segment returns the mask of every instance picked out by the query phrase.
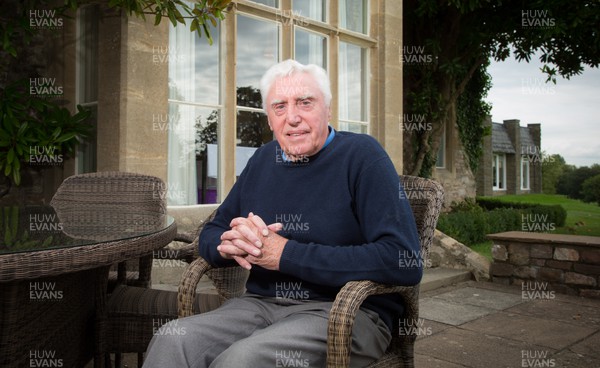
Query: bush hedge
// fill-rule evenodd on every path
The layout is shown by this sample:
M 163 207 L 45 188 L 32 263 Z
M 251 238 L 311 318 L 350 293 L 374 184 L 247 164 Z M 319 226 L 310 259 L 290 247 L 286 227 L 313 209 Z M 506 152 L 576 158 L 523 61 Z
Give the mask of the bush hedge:
M 558 227 L 564 226 L 566 221 L 567 213 L 563 207 L 559 205 L 546 205 L 534 203 L 512 202 L 504 201 L 496 198 L 478 197 L 476 200 L 477 205 L 486 210 L 492 210 L 500 208 L 504 208 L 521 209 L 526 210 L 523 214 L 529 214 L 536 215 L 540 218 L 542 218 L 546 221 L 553 224 Z
M 439 219 L 437 228 L 441 231 L 466 245 L 480 243 L 487 240 L 486 235 L 494 233 L 509 231 L 552 231 L 557 227 L 564 226 L 566 218 L 566 211 L 561 205 L 546 205 L 502 202 L 496 199 L 477 199 L 477 203 L 471 200 L 452 206 L 452 211 L 441 215 Z

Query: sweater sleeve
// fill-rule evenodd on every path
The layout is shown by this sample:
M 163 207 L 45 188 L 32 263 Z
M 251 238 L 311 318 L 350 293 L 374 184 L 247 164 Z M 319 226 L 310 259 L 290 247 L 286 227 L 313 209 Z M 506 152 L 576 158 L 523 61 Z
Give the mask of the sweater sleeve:
M 289 240 L 284 249 L 280 263 L 280 271 L 313 283 L 335 287 L 340 287 L 351 280 L 371 280 L 376 282 L 408 286 L 417 284 L 422 276 L 422 262 L 420 258 L 420 245 L 412 211 L 400 184 L 398 176 L 389 157 L 386 156 L 378 160 L 362 171 L 355 183 L 354 194 L 355 212 L 366 242 L 362 244 L 348 245 L 335 245 L 308 243 Z M 330 229 L 334 231 L 343 231 L 343 229 Z
M 219 267 L 237 265 L 234 260 L 223 258 L 217 250 L 217 246 L 221 243 L 220 239 L 222 234 L 230 229 L 229 224 L 233 218 L 240 216 L 240 187 L 242 187 L 243 178 L 246 177 L 242 174 L 218 209 L 213 220 L 205 225 L 199 236 L 199 255 L 214 267 Z M 245 170 L 250 166 L 250 161 Z

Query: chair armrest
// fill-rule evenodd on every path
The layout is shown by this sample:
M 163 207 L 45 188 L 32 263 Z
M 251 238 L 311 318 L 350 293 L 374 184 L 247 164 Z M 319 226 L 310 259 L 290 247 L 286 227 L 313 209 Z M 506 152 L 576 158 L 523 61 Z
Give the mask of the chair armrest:
M 190 263 L 198 257 L 198 239 L 197 234 L 189 233 L 178 233 L 173 240 L 184 244 L 174 247 L 171 245 L 167 245 L 159 252 L 154 256 L 162 259 L 181 260 Z
M 202 276 L 206 274 L 210 278 L 214 285 L 220 298 L 221 303 L 228 299 L 242 295 L 245 291 L 245 284 L 249 275 L 249 271 L 237 265 L 233 266 L 214 268 L 205 260 L 201 257 L 197 257 L 184 272 L 179 285 L 178 294 L 178 313 L 179 317 L 184 317 L 193 315 L 193 303 L 197 286 Z
M 198 234 L 195 232 L 178 232 L 173 240 L 183 242 L 190 244 L 193 242 L 195 238 Z
M 344 285 L 337 295 L 330 312 L 328 326 L 327 363 L 328 368 L 349 367 L 352 337 L 352 330 L 355 318 L 358 311 L 363 302 L 368 296 L 380 294 L 398 293 L 402 295 L 405 301 L 405 314 L 417 320 L 418 316 L 418 285 L 409 287 L 403 286 L 386 285 L 366 280 L 361 281 L 351 281 Z
M 193 315 L 193 303 L 195 296 L 197 286 L 202 276 L 212 268 L 207 261 L 200 257 L 192 262 L 186 269 L 183 274 L 178 289 L 178 314 L 179 318 Z

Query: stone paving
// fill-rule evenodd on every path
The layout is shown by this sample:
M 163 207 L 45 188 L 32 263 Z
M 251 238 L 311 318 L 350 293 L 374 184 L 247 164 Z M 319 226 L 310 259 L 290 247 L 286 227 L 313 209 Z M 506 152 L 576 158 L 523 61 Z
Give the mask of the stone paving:
M 486 282 L 466 281 L 456 272 L 446 270 L 437 275 L 426 275 L 423 281 L 420 302 L 420 319 L 416 327 L 419 335 L 416 343 L 415 362 L 417 368 L 514 368 L 537 367 L 600 368 L 600 300 L 565 295 L 552 292 L 533 292 L 531 287 L 525 289 Z M 136 367 L 136 354 L 124 354 L 124 367 Z M 167 279 L 163 278 L 158 288 L 169 289 Z M 443 287 L 443 278 L 456 283 Z M 537 285 L 537 289 L 543 289 L 543 285 Z
M 420 304 L 420 328 L 415 350 L 417 367 L 487 367 L 556 367 L 591 368 L 600 367 L 600 300 L 591 299 L 552 293 L 529 293 L 520 287 L 499 285 L 486 282 L 475 282 L 471 281 L 422 293 Z

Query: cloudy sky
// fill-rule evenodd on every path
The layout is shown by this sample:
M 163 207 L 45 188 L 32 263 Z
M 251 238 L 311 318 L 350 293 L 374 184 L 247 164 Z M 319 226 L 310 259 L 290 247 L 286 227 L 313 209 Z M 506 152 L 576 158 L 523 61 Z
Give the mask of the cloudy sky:
M 492 77 L 493 86 L 488 94 L 487 101 L 492 104 L 492 121 L 500 123 L 504 120 L 519 119 L 522 127 L 530 123 L 540 123 L 542 134 L 541 149 L 549 154 L 559 154 L 564 157 L 567 163 L 578 166 L 589 166 L 595 163 L 600 164 L 600 69 L 588 68 L 580 75 L 567 79 L 557 78 L 557 84 L 545 83 L 546 76 L 538 69 L 542 66 L 537 59 L 527 63 L 507 59 L 505 62 L 492 64 L 488 70 Z

